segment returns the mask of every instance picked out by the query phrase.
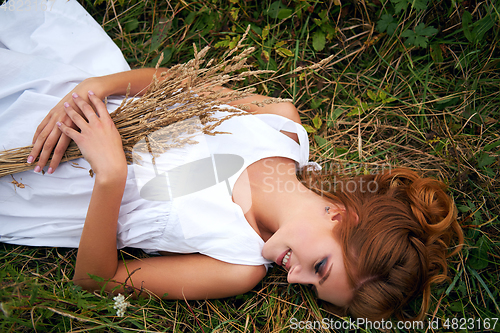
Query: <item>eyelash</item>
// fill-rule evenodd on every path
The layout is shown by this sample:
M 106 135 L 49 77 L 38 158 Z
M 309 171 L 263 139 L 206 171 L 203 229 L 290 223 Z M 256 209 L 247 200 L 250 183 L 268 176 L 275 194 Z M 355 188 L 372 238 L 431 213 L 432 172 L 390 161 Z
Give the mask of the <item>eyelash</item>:
M 326 265 L 327 259 L 328 258 L 325 258 L 322 260 L 314 266 L 315 272 L 316 274 L 320 273 L 320 272 L 325 265 Z

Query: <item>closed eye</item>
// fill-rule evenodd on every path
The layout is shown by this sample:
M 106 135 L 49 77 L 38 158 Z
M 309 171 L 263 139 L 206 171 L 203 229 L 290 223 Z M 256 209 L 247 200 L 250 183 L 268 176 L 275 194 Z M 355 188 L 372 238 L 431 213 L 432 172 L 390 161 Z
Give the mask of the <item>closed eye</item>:
M 317 274 L 323 275 L 324 270 L 326 266 L 327 260 L 327 258 L 325 258 L 322 260 L 314 266 L 315 272 Z

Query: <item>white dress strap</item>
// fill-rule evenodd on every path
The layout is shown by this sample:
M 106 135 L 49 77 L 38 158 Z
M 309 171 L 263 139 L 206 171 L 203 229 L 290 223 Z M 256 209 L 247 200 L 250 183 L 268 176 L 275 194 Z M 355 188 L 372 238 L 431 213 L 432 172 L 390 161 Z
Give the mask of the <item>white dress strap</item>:
M 308 138 L 307 133 L 303 126 L 287 118 L 278 115 L 270 114 L 262 114 L 258 115 L 255 115 L 270 126 L 279 131 L 284 131 L 293 133 L 297 134 L 299 140 L 300 150 L 300 159 L 298 167 L 301 169 L 305 167 L 307 168 L 311 168 L 316 171 L 321 170 L 321 166 L 318 163 L 309 161 L 309 142 Z

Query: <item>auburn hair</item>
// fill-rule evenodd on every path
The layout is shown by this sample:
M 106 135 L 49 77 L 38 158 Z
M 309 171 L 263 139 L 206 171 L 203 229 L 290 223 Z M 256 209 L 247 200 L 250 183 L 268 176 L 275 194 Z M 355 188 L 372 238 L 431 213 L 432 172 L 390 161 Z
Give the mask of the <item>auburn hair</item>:
M 431 292 L 431 284 L 447 280 L 447 258 L 460 250 L 463 243 L 463 232 L 456 219 L 456 210 L 453 200 L 445 192 L 446 187 L 442 182 L 429 178 L 420 177 L 417 173 L 405 168 L 399 168 L 374 175 L 363 175 L 352 178 L 335 179 L 335 186 L 325 192 L 326 182 L 331 187 L 331 177 L 308 177 L 303 183 L 316 192 L 344 205 L 346 210 L 341 221 L 334 230 L 334 236 L 342 245 L 345 266 L 354 295 L 348 305 L 337 310 L 355 317 L 376 320 L 395 316 L 401 320 L 421 320 L 429 308 Z M 421 296 L 421 307 L 418 313 L 407 313 L 407 303 Z M 451 249 L 453 239 L 457 240 L 455 248 Z

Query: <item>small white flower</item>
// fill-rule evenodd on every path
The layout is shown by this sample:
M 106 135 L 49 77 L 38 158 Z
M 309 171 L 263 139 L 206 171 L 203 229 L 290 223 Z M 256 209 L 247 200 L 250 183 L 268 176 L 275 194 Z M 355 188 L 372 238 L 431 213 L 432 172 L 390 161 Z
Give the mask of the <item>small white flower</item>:
M 130 303 L 126 301 L 124 296 L 120 294 L 119 294 L 112 299 L 115 301 L 113 308 L 116 309 L 117 313 L 115 314 L 119 317 L 123 317 L 126 310 L 129 305 L 130 307 Z
M 1 302 L 0 304 L 0 308 L 3 313 L 6 317 L 9 317 L 10 313 L 9 314 L 9 310 L 7 306 L 4 302 Z

